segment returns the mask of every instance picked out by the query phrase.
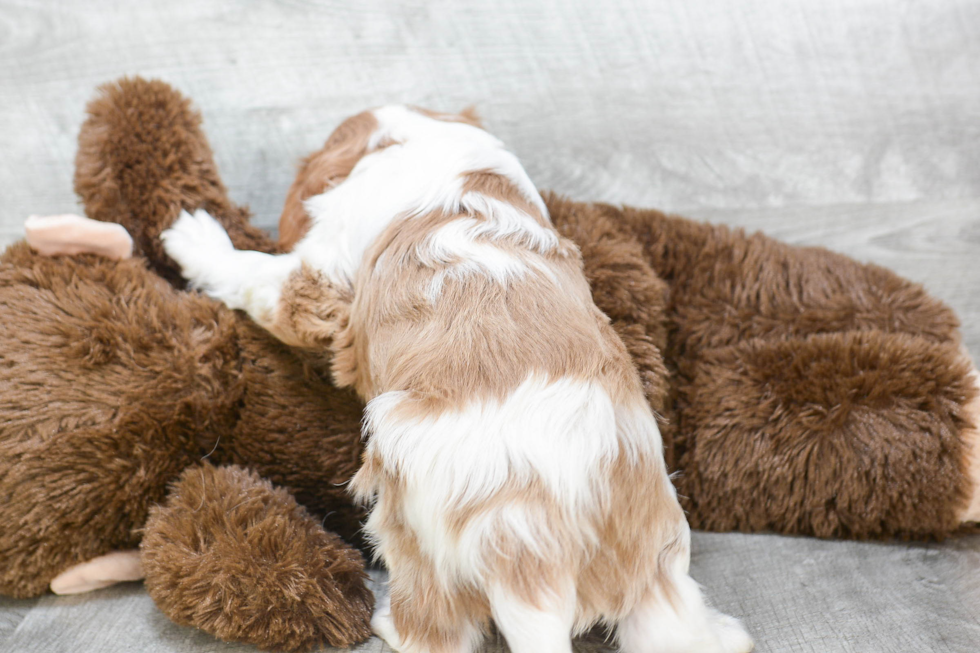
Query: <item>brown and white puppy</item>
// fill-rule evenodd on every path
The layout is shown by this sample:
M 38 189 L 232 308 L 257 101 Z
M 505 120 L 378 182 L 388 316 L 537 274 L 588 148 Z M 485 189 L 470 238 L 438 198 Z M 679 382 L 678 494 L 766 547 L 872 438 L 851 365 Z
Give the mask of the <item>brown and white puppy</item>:
M 380 605 L 373 621 L 375 631 L 401 652 L 463 653 L 477 649 L 491 617 L 516 653 L 570 652 L 572 636 L 599 622 L 613 627 L 625 652 L 748 652 L 753 644 L 738 622 L 706 607 L 697 584 L 688 576 L 690 532 L 663 463 L 661 436 L 630 357 L 605 316 L 593 303 L 578 248 L 553 229 L 544 203 L 516 158 L 468 115 L 449 116 L 393 105 L 350 118 L 309 162 L 287 205 L 283 236 L 296 242 L 291 252 L 279 255 L 235 250 L 220 225 L 203 211 L 184 215 L 164 235 L 166 250 L 194 286 L 248 314 L 280 339 L 297 346 L 331 348 L 336 383 L 354 387 L 366 401 L 366 460 L 351 485 L 358 496 L 375 502 L 366 527 L 390 573 L 390 604 Z

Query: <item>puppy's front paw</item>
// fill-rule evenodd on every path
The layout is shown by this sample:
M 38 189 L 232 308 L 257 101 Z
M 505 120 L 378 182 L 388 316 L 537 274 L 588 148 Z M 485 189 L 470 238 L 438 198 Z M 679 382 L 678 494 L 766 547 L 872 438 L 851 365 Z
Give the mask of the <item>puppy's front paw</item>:
M 221 284 L 221 274 L 224 267 L 223 260 L 234 248 L 231 241 L 223 227 L 204 210 L 199 209 L 192 215 L 183 210 L 177 221 L 161 235 L 165 251 L 180 267 L 183 275 L 192 285 L 214 296 L 214 292 Z

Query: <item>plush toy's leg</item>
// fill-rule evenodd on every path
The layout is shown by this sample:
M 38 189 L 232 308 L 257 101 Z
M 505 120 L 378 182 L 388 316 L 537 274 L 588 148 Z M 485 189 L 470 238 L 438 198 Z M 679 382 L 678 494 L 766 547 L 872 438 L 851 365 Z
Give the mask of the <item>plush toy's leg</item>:
M 679 400 L 685 409 L 679 429 L 688 433 L 678 491 L 689 498 L 689 517 L 693 527 L 714 530 L 769 530 L 826 537 L 941 536 L 955 531 L 968 517 L 976 487 L 974 450 L 978 447 L 971 413 L 977 390 L 971 366 L 955 346 L 937 344 L 919 337 L 870 331 L 820 335 L 781 341 L 754 340 L 702 353 L 691 382 L 679 384 Z
M 181 266 L 182 273 L 191 285 L 234 309 L 243 309 L 258 324 L 287 344 L 300 347 L 328 347 L 334 337 L 347 323 L 350 302 L 349 291 L 336 288 L 321 275 L 304 267 L 298 255 L 291 253 L 275 255 L 235 249 L 224 228 L 205 211 L 199 210 L 192 215 L 184 212 L 175 224 L 161 235 L 166 253 Z
M 99 589 L 121 582 L 142 580 L 144 576 L 140 561 L 140 554 L 138 550 L 110 552 L 109 553 L 73 567 L 60 574 L 51 581 L 50 588 L 56 594 L 64 595 L 82 593 Z
M 141 545 L 146 590 L 164 613 L 179 624 L 197 627 L 224 640 L 244 642 L 272 650 L 305 651 L 324 644 L 346 648 L 370 636 L 369 622 L 374 598 L 367 587 L 363 560 L 358 552 L 324 529 L 283 489 L 275 488 L 256 474 L 234 466 L 218 468 L 205 464 L 187 469 L 175 483 L 165 504 L 152 509 Z
M 58 215 L 56 216 L 30 216 L 25 223 L 25 234 L 28 244 L 36 251 L 46 256 L 92 253 L 119 260 L 132 257 L 133 240 L 121 225 L 102 222 L 76 215 Z

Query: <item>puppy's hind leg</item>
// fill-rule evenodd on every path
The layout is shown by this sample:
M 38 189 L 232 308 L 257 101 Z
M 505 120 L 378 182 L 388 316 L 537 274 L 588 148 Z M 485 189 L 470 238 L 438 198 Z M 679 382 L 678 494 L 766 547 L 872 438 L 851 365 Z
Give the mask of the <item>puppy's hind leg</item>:
M 512 653 L 572 653 L 571 641 L 577 600 L 574 586 L 570 583 L 550 590 L 544 587 L 535 601 L 529 601 L 508 590 L 498 587 L 491 590 L 489 596 L 494 621 L 506 640 Z
M 617 627 L 617 637 L 623 653 L 747 653 L 755 647 L 752 640 L 739 622 L 706 606 L 699 586 L 687 573 L 689 549 L 686 545 L 668 565 L 663 578 L 658 581 L 646 597 Z
M 393 593 L 378 599 L 371 622 L 372 631 L 398 653 L 474 653 L 479 647 L 484 638 L 484 620 L 467 607 L 467 599 L 447 593 L 431 576 L 409 575 L 403 572 L 411 573 L 420 570 L 419 566 L 409 563 L 407 569 L 401 568 L 391 573 L 389 585 Z

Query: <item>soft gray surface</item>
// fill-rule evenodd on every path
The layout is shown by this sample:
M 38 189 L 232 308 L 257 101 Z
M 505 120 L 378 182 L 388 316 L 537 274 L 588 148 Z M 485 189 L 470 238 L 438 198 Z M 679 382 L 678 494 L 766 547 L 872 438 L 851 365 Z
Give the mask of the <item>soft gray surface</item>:
M 77 130 L 95 86 L 126 73 L 162 77 L 196 99 L 233 198 L 251 204 L 261 225 L 273 226 L 299 156 L 317 147 L 343 116 L 382 102 L 405 101 L 448 110 L 475 103 L 490 128 L 516 149 L 537 184 L 582 198 L 653 206 L 764 231 L 794 243 L 819 244 L 892 267 L 950 302 L 963 318 L 967 346 L 980 355 L 980 265 L 980 3 L 976 0 L 619 0 L 403 2 L 376 0 L 350 2 L 173 0 L 166 2 L 0 0 L 0 243 L 17 239 L 26 215 L 76 210 L 71 178 Z M 720 608 L 744 618 L 763 651 L 974 651 L 980 649 L 980 538 L 960 538 L 941 545 L 845 543 L 767 536 L 696 534 L 692 572 Z M 81 596 L 18 601 L 0 598 L 0 649 L 14 651 L 246 651 L 172 624 L 158 612 L 137 584 Z M 381 651 L 376 640 L 359 650 Z

